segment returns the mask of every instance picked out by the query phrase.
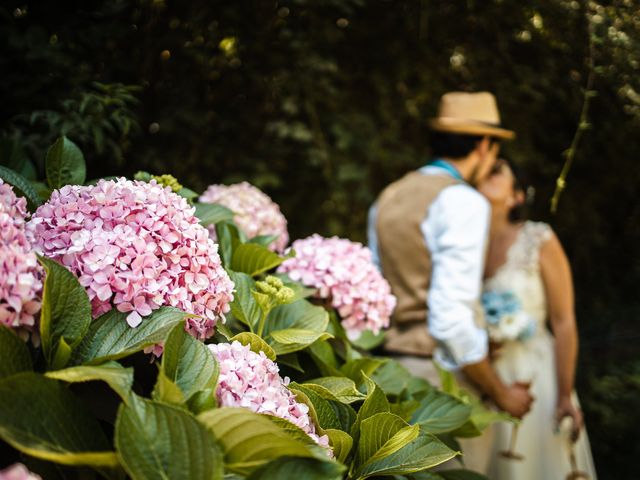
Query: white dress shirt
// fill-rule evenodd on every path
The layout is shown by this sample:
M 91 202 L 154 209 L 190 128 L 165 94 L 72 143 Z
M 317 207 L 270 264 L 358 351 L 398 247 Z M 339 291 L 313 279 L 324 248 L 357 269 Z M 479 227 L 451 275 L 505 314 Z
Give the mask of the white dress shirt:
M 486 357 L 488 352 L 488 337 L 485 329 L 477 326 L 474 316 L 480 314 L 477 308 L 481 292 L 485 253 L 490 218 L 490 206 L 486 199 L 473 188 L 466 184 L 458 184 L 444 188 L 431 205 L 427 215 L 421 224 L 421 230 L 432 259 L 432 270 L 430 288 L 427 299 L 429 332 L 438 345 L 434 353 L 435 360 L 447 370 L 456 370 L 465 365 L 476 363 Z M 376 204 L 369 210 L 368 223 L 368 242 L 375 262 L 380 266 L 376 228 Z M 452 175 L 442 167 L 428 165 L 418 171 L 425 175 Z

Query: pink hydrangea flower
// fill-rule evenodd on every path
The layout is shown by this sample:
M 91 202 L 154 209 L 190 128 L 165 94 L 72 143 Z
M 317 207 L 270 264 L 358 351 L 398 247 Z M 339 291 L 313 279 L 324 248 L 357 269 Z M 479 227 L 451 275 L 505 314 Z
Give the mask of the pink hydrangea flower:
M 26 202 L 25 198 L 17 198 L 11 187 L 0 179 L 0 323 L 13 328 L 17 328 L 23 331 L 36 332 L 37 314 L 41 308 L 42 271 L 25 233 L 25 224 L 27 216 Z
M 204 203 L 215 203 L 225 206 L 234 212 L 234 221 L 246 236 L 250 238 L 260 235 L 277 235 L 278 237 L 271 245 L 271 249 L 280 252 L 284 251 L 288 243 L 289 239 L 287 228 L 287 222 L 278 205 L 272 201 L 270 197 L 247 181 L 227 186 L 218 184 L 209 186 L 198 200 Z M 209 228 L 215 234 L 214 226 Z
M 0 472 L 0 480 L 41 480 L 41 477 L 29 471 L 26 466 L 20 463 L 17 463 L 1 471 Z
M 396 304 L 396 298 L 392 294 L 388 283 L 379 272 L 373 262 L 370 250 L 359 243 L 337 237 L 327 238 L 315 234 L 305 239 L 297 240 L 291 245 L 296 253 L 295 257 L 287 260 L 278 268 L 278 272 L 287 273 L 291 279 L 317 289 L 316 297 L 328 300 L 338 312 L 348 336 L 353 340 L 359 338 L 363 331 L 369 330 L 376 334 L 382 329 L 389 326 L 390 318 Z
M 0 179 L 0 220 L 3 221 L 1 233 L 3 241 L 17 241 L 23 245 L 27 245 L 24 235 L 21 235 L 20 238 L 16 238 L 18 232 L 23 233 L 28 214 L 27 207 L 27 203 L 25 198 L 16 196 L 11 186 Z
M 187 330 L 197 338 L 204 339 L 212 335 L 217 320 L 229 311 L 234 285 L 223 268 L 217 251 L 218 247 L 209 237 L 208 231 L 198 223 L 193 207 L 169 188 L 160 186 L 153 179 L 150 183 L 121 179 L 115 180 L 101 180 L 94 186 L 66 186 L 53 192 L 49 201 L 37 209 L 27 226 L 27 231 L 36 245 L 45 255 L 58 261 L 75 273 L 86 290 L 91 301 L 94 318 L 116 307 L 120 312 L 128 312 L 127 321 L 132 328 L 138 326 L 144 317 L 162 306 L 173 306 L 198 316 L 187 321 Z
M 287 387 L 290 378 L 280 378 L 278 365 L 267 357 L 264 352 L 256 353 L 238 341 L 229 344 L 225 343 L 207 345 L 218 361 L 220 371 L 216 395 L 221 406 L 246 408 L 254 412 L 272 415 L 288 420 L 306 432 L 315 442 L 324 447 L 329 448 L 329 441 L 327 436 L 318 436 L 315 427 L 308 414 L 309 408 L 306 404 L 298 402 L 293 394 Z

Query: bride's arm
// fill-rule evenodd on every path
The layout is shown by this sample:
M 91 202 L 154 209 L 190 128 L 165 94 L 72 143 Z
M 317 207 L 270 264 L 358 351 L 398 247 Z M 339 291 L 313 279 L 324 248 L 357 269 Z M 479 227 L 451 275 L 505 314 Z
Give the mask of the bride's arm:
M 540 252 L 540 260 L 541 272 L 545 288 L 551 324 L 555 339 L 556 370 L 558 387 L 557 412 L 557 421 L 566 416 L 572 416 L 574 423 L 574 437 L 577 437 L 583 421 L 581 412 L 572 404 L 571 397 L 573 391 L 578 348 L 578 339 L 574 307 L 574 292 L 571 271 L 568 259 L 556 235 L 552 234 L 550 238 L 542 245 Z

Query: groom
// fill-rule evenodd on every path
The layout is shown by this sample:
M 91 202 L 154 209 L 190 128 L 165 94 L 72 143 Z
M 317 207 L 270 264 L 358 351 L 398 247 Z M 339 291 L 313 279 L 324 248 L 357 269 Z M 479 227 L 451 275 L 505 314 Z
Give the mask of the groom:
M 488 338 L 479 305 L 490 214 L 489 204 L 472 186 L 488 176 L 496 160 L 501 140 L 514 138 L 514 133 L 501 127 L 499 114 L 494 96 L 487 92 L 474 93 L 450 92 L 441 98 L 438 118 L 431 119 L 433 161 L 420 169 L 409 173 L 389 186 L 381 193 L 369 214 L 369 244 L 398 301 L 391 328 L 387 333 L 385 347 L 387 352 L 399 356 L 399 360 L 415 375 L 440 384 L 432 359 L 445 369 L 456 372 L 459 380 L 489 396 L 498 407 L 516 417 L 521 417 L 529 410 L 532 399 L 526 387 L 521 385 L 504 385 L 491 367 L 488 357 Z M 465 465 L 483 472 L 490 453 L 488 447 L 490 440 L 465 446 Z

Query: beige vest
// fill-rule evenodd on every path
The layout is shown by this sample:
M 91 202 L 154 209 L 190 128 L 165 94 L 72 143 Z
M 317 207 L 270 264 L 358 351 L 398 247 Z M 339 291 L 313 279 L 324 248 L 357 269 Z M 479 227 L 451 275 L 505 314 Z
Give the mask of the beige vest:
M 377 203 L 376 229 L 381 265 L 384 276 L 389 282 L 398 302 L 392 318 L 392 327 L 386 332 L 385 348 L 389 351 L 404 354 L 430 357 L 435 347 L 435 342 L 428 333 L 426 326 L 427 312 L 427 297 L 430 285 L 432 268 L 431 255 L 426 245 L 420 226 L 426 217 L 430 206 L 442 190 L 460 182 L 450 176 L 426 175 L 414 171 L 388 186 L 381 194 Z

